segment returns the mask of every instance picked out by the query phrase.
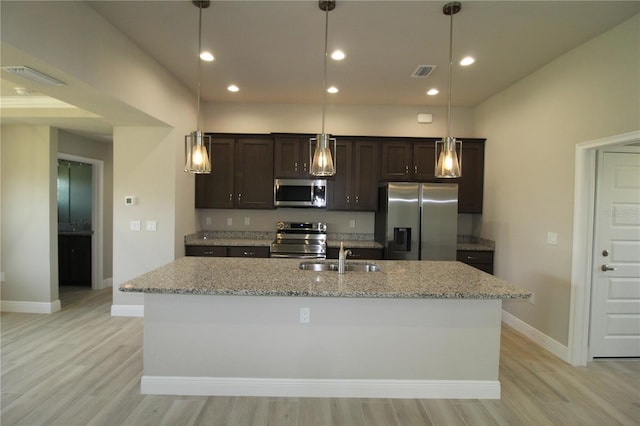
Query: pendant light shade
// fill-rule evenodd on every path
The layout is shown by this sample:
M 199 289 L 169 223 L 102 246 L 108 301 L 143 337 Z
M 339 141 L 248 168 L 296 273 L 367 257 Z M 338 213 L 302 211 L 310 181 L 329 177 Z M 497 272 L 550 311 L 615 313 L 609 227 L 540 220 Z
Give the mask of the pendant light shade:
M 200 54 L 201 50 L 202 26 L 202 8 L 208 8 L 210 4 L 210 0 L 193 0 L 192 2 L 199 10 L 198 41 L 198 57 L 197 78 L 198 82 L 197 93 L 197 123 L 196 130 L 185 136 L 185 167 L 183 171 L 198 174 L 206 174 L 211 173 L 211 137 L 200 131 L 200 108 L 201 64 Z
M 318 134 L 316 137 L 311 139 L 311 143 L 315 142 L 316 146 L 311 161 L 311 168 L 310 173 L 314 176 L 333 176 L 336 172 L 335 164 L 332 156 L 329 141 L 333 142 L 335 153 L 336 143 L 336 138 L 331 138 L 325 134 Z
M 452 80 L 453 50 L 453 15 L 457 13 L 461 10 L 461 2 L 454 1 L 446 4 L 443 8 L 443 14 L 450 16 L 449 53 L 448 84 L 447 124 L 447 137 L 436 143 L 435 150 L 435 158 L 436 162 L 435 171 L 435 177 L 442 178 L 457 178 L 462 176 L 462 170 L 461 166 L 462 156 L 462 142 L 457 140 L 451 136 L 451 94 Z M 456 151 L 459 150 L 460 156 Z
M 211 172 L 211 161 L 209 154 L 211 151 L 211 137 L 200 131 L 195 131 L 185 136 L 185 156 L 186 160 L 185 171 L 198 174 L 205 174 Z
M 322 117 L 322 132 L 315 137 L 310 139 L 310 154 L 312 151 L 310 173 L 314 176 L 333 176 L 336 172 L 335 154 L 336 150 L 336 139 L 325 133 L 326 92 L 327 58 L 328 54 L 327 50 L 328 30 L 328 12 L 334 9 L 336 4 L 336 0 L 319 0 L 319 8 L 325 12 L 325 30 L 324 47 L 323 70 L 323 94 Z M 334 155 L 332 155 L 329 142 L 333 142 L 334 148 Z M 315 141 L 315 150 L 313 147 Z

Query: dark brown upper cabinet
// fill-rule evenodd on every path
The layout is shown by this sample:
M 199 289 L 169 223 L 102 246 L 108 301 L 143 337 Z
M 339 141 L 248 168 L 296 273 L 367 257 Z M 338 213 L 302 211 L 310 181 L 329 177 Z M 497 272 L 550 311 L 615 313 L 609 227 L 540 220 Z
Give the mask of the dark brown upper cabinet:
M 273 209 L 273 139 L 271 135 L 230 135 L 212 134 L 212 174 L 196 175 L 196 208 L 227 208 L 250 209 Z
M 312 135 L 274 134 L 274 178 L 306 178 L 310 177 L 310 172 L 309 140 Z
M 374 211 L 377 206 L 377 195 L 379 156 L 380 145 L 379 141 L 368 138 L 344 138 L 338 137 L 336 149 L 336 175 L 328 183 L 328 210 L 343 210 Z
M 482 213 L 484 162 L 484 145 L 485 139 L 462 139 L 462 177 L 454 179 L 438 179 L 434 177 L 435 161 L 435 142 L 441 139 L 431 138 L 385 138 L 381 144 L 380 181 L 408 181 L 431 182 L 457 182 L 459 195 L 458 209 L 459 213 Z

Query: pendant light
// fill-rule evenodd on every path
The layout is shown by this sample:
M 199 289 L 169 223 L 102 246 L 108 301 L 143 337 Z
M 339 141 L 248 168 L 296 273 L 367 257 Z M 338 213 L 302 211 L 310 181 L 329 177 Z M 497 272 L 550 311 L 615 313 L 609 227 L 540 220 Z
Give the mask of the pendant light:
M 333 150 L 335 156 L 336 148 L 336 139 L 331 137 L 325 133 L 325 121 L 326 99 L 327 88 L 326 87 L 327 66 L 328 12 L 334 9 L 336 5 L 336 0 L 319 0 L 319 8 L 325 12 L 325 26 L 323 78 L 323 93 L 322 116 L 322 126 L 321 133 L 314 138 L 310 138 L 310 153 L 313 152 L 310 173 L 314 176 L 333 176 L 336 172 L 336 164 L 331 152 L 330 146 L 330 142 L 333 142 Z M 313 150 L 313 145 L 315 141 L 315 150 Z
M 185 157 L 186 159 L 184 171 L 197 174 L 206 174 L 211 173 L 211 161 L 210 157 L 211 149 L 211 137 L 200 131 L 200 111 L 201 69 L 201 61 L 200 57 L 202 32 L 202 9 L 210 6 L 210 0 L 193 0 L 192 2 L 199 10 L 198 39 L 198 58 L 197 79 L 198 83 L 197 92 L 197 123 L 196 130 L 185 136 Z
M 435 177 L 442 178 L 456 178 L 462 176 L 462 169 L 461 165 L 462 157 L 462 142 L 457 140 L 451 136 L 451 98 L 453 54 L 453 15 L 457 13 L 461 10 L 461 2 L 454 1 L 446 4 L 443 8 L 443 14 L 450 16 L 449 53 L 448 84 L 447 129 L 447 137 L 436 143 L 435 152 L 436 165 L 435 168 Z M 455 148 L 459 145 L 460 154 L 459 159 Z

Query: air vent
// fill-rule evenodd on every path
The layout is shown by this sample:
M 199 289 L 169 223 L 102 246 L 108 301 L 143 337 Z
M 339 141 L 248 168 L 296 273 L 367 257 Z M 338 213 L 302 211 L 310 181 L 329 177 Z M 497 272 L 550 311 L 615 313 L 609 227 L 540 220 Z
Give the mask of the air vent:
M 52 77 L 42 73 L 34 69 L 30 68 L 26 66 L 4 66 L 0 68 L 5 71 L 19 76 L 25 78 L 42 85 L 49 86 L 55 86 L 64 85 L 65 83 Z
M 416 69 L 411 76 L 413 77 L 417 77 L 424 78 L 428 77 L 431 73 L 436 67 L 435 65 L 419 65 Z

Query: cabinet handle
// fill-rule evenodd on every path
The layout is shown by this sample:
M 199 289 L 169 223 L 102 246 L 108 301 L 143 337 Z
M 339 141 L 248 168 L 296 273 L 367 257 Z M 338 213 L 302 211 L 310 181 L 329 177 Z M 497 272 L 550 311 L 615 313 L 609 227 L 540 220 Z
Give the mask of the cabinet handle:
M 298 170 L 298 163 L 296 162 L 294 162 L 294 171 L 297 172 Z
M 253 252 L 243 251 L 243 255 L 248 256 L 254 256 L 255 254 L 255 252 Z
M 229 195 L 229 202 L 232 202 L 233 200 L 233 195 L 231 192 Z
M 206 255 L 212 255 L 215 253 L 212 251 L 204 251 L 203 254 Z
M 479 258 L 475 256 L 467 256 L 469 255 L 466 256 L 467 260 L 475 260 Z
M 405 165 L 405 174 L 407 174 L 408 176 L 409 172 L 409 166 L 407 165 Z
M 418 169 L 417 165 L 414 165 L 414 174 L 418 175 L 416 174 L 418 174 Z
M 307 164 L 305 161 L 303 164 L 303 171 L 306 172 L 307 172 Z
M 359 202 L 359 198 L 356 194 L 355 199 L 355 203 L 358 204 Z
M 347 204 L 351 203 L 350 202 L 350 196 L 348 195 L 347 194 L 346 199 Z
M 238 193 L 238 201 L 240 204 L 242 195 L 241 193 Z

